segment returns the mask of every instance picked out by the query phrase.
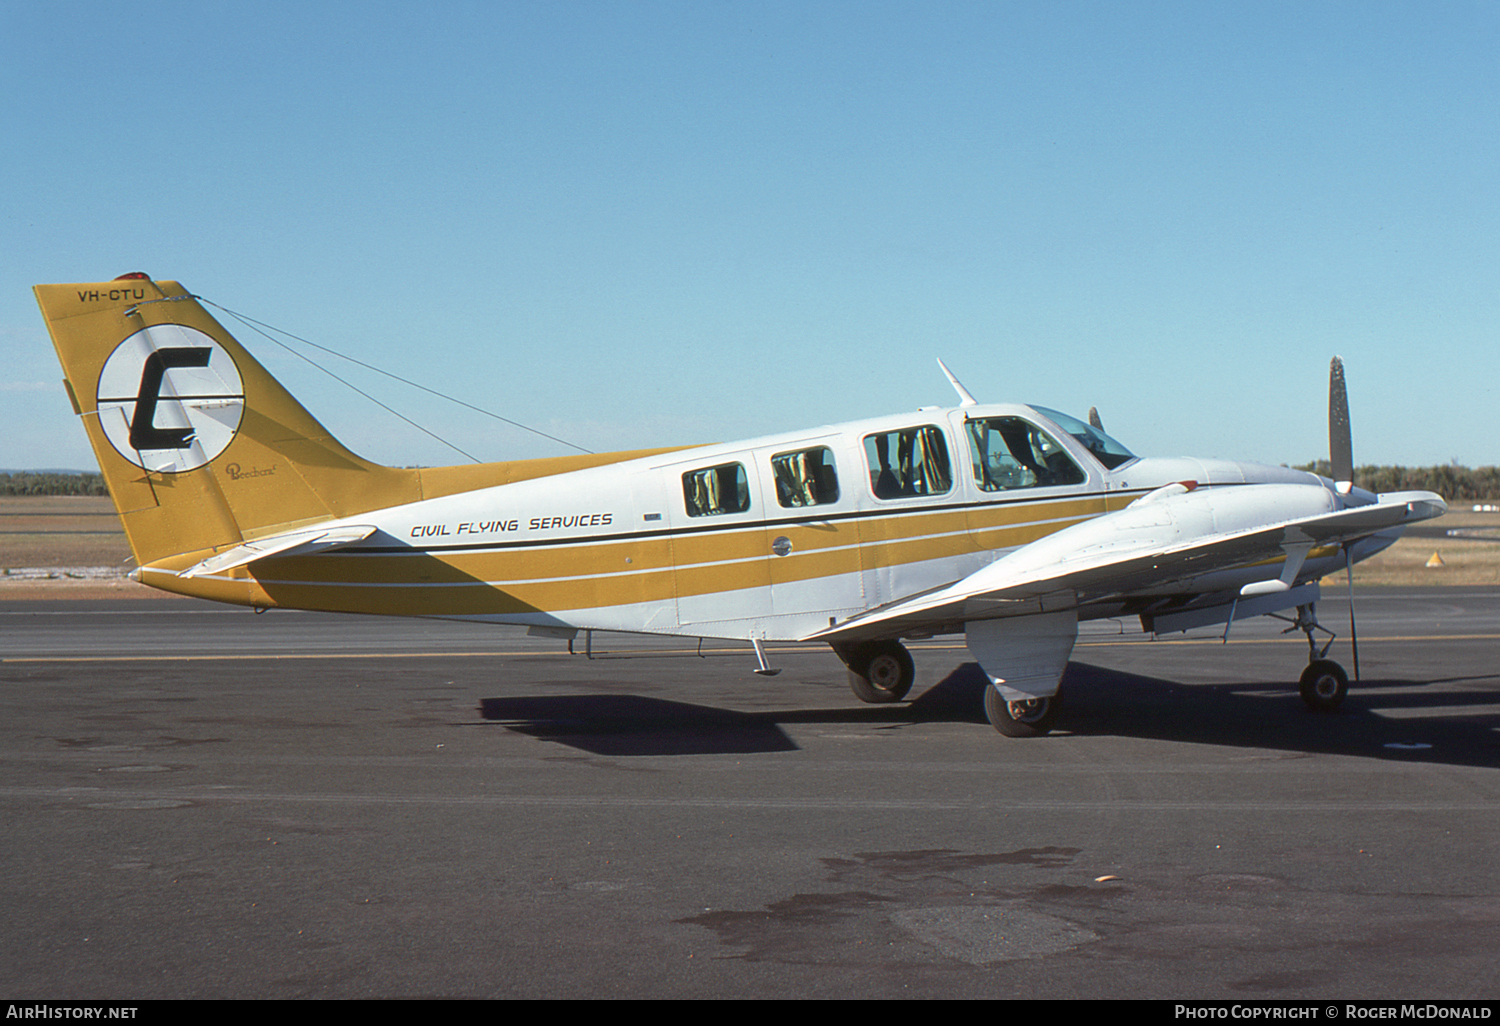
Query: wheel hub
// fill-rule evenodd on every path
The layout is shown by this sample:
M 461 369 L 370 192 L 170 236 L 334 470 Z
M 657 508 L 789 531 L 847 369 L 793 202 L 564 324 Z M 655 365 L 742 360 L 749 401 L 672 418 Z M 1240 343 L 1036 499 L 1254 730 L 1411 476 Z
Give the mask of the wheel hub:
M 1317 677 L 1313 686 L 1315 692 L 1320 698 L 1331 699 L 1339 692 L 1339 681 L 1330 674 L 1324 674 Z
M 868 679 L 872 685 L 882 690 L 888 691 L 892 690 L 899 684 L 901 677 L 901 667 L 898 660 L 886 655 L 881 655 L 872 661 L 868 669 Z
M 1047 712 L 1048 700 L 1044 697 L 1008 702 L 1008 709 L 1012 719 L 1022 723 L 1033 723 L 1043 718 Z

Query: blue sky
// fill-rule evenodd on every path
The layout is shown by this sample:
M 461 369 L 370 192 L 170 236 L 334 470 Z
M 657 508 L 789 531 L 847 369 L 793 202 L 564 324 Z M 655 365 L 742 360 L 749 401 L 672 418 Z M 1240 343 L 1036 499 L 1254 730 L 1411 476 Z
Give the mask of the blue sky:
M 980 401 L 1028 401 L 1082 414 L 1097 405 L 1109 430 L 1138 453 L 1300 462 L 1326 455 L 1327 361 L 1337 352 L 1348 364 L 1356 462 L 1500 464 L 1500 3 L 1494 2 L 754 2 L 161 2 L 138 8 L 98 2 L 6 0 L 0 37 L 0 136 L 6 140 L 0 282 L 0 468 L 93 467 L 29 288 L 37 282 L 99 281 L 136 269 L 181 282 L 205 298 L 593 450 L 727 440 L 955 401 L 933 358 L 942 357 Z M 435 465 L 463 459 L 234 324 L 229 325 L 350 448 L 382 463 Z M 333 369 L 485 460 L 567 453 L 558 445 L 335 363 Z

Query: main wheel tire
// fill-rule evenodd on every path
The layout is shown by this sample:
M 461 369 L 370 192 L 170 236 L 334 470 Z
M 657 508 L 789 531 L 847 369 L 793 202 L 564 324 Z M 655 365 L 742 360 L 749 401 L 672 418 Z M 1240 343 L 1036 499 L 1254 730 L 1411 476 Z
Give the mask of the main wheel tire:
M 1340 665 L 1330 660 L 1314 660 L 1300 677 L 1299 690 L 1304 703 L 1312 710 L 1320 712 L 1331 712 L 1337 709 L 1347 694 L 1348 684 L 1347 675 Z
M 914 663 L 910 654 L 904 646 L 895 641 L 880 641 L 861 644 L 843 656 L 849 671 L 849 681 L 851 689 L 857 698 L 866 703 L 880 704 L 898 702 L 904 698 L 914 684 Z
M 987 717 L 994 728 L 1004 736 L 1020 738 L 1045 736 L 1053 728 L 1060 703 L 1060 695 L 1020 701 L 1007 701 L 994 685 L 988 685 L 985 689 L 984 706 Z

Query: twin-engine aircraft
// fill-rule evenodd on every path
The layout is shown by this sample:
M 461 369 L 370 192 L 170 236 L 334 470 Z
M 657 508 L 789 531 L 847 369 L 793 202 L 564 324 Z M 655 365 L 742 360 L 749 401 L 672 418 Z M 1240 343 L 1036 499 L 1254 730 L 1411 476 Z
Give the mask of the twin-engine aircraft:
M 1341 363 L 1334 359 L 1330 397 L 1333 479 L 1279 467 L 1219 460 L 1138 458 L 1098 427 L 1038 406 L 978 403 L 943 366 L 961 404 L 733 443 L 439 468 L 398 469 L 370 463 L 341 446 L 180 284 L 135 273 L 107 283 L 36 286 L 36 295 L 64 369 L 68 393 L 86 428 L 138 564 L 135 579 L 163 590 L 246 606 L 431 617 L 523 625 L 563 637 L 589 629 L 749 641 L 767 674 L 766 641 L 825 641 L 847 666 L 854 694 L 866 702 L 899 702 L 914 683 L 914 662 L 901 640 L 959 633 L 993 685 L 985 690 L 986 715 L 1002 735 L 1031 737 L 1050 731 L 1080 620 L 1136 615 L 1146 632 L 1171 632 L 1294 608 L 1311 653 L 1299 690 L 1309 707 L 1331 710 L 1347 693 L 1347 675 L 1314 640 L 1320 579 L 1390 546 L 1406 524 L 1442 515 L 1446 504 L 1433 492 L 1370 493 L 1355 487 Z

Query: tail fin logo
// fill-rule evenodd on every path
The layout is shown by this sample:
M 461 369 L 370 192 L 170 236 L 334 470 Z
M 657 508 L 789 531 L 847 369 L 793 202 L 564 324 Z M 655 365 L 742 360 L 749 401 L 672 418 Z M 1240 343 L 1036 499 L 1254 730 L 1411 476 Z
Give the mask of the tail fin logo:
M 97 403 L 100 426 L 120 456 L 147 470 L 170 473 L 190 471 L 206 464 L 225 451 L 238 430 L 244 408 L 244 390 L 240 372 L 228 352 L 208 335 L 186 325 L 164 324 L 143 328 L 120 343 L 105 362 L 98 381 Z

